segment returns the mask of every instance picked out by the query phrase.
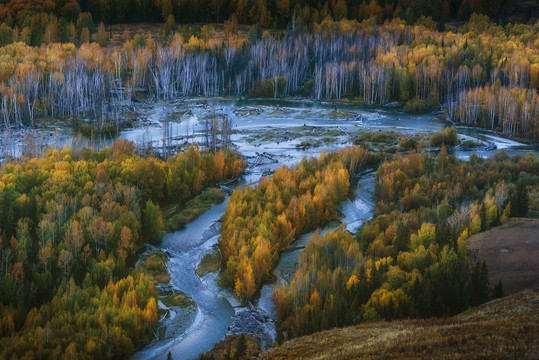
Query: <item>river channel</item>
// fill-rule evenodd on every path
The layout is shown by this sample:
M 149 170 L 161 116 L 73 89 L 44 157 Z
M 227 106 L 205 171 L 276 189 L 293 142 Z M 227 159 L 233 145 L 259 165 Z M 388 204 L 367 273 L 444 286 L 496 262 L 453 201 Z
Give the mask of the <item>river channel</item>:
M 294 166 L 304 157 L 318 156 L 324 147 L 328 153 L 350 144 L 355 134 L 365 131 L 394 131 L 402 133 L 426 133 L 438 131 L 447 125 L 435 115 L 410 115 L 393 108 L 341 105 L 295 101 L 204 99 L 194 99 L 170 103 L 147 104 L 137 115 L 142 119 L 137 126 L 122 131 L 119 137 L 134 141 L 140 146 L 162 147 L 164 134 L 169 134 L 169 145 L 181 147 L 203 141 L 204 120 L 225 117 L 232 123 L 232 141 L 235 147 L 247 160 L 249 165 L 246 175 L 229 186 L 251 186 L 283 165 Z M 230 290 L 221 288 L 217 283 L 219 273 L 209 273 L 200 278 L 195 272 L 200 260 L 218 243 L 220 223 L 228 202 L 228 196 L 224 202 L 213 207 L 182 229 L 172 233 L 164 234 L 161 247 L 169 256 L 167 267 L 171 278 L 170 285 L 189 296 L 197 305 L 193 321 L 179 334 L 154 342 L 134 355 L 134 359 L 166 359 L 169 351 L 175 360 L 194 359 L 211 348 L 228 334 L 247 333 L 258 338 L 264 346 L 269 346 L 275 339 L 275 307 L 271 295 L 276 284 L 288 281 L 293 274 L 303 246 L 307 244 L 312 233 L 301 236 L 294 240 L 299 249 L 284 253 L 274 273 L 276 282 L 262 287 L 258 298 L 245 306 L 241 305 Z M 372 217 L 375 203 L 373 198 L 375 169 L 362 173 L 357 184 L 353 185 L 350 198 L 340 205 L 341 220 L 326 225 L 321 231 L 325 232 L 342 224 L 352 233 Z M 473 140 L 485 145 L 474 151 L 480 156 L 487 157 L 504 148 L 510 155 L 532 151 L 537 154 L 537 149 L 502 137 L 493 132 L 466 128 L 456 128 L 460 137 Z M 467 159 L 474 150 L 455 150 L 456 157 Z M 70 137 L 66 135 L 60 139 L 69 146 Z

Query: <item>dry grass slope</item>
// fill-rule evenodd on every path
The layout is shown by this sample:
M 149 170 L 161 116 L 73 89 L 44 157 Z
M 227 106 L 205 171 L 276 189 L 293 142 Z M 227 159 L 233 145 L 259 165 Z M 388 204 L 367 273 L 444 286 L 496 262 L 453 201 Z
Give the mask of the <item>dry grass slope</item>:
M 376 323 L 325 331 L 286 342 L 282 346 L 266 351 L 259 356 L 263 359 L 439 359 L 539 359 L 539 289 L 524 291 L 511 296 L 495 300 L 450 318 Z
M 506 294 L 516 293 L 525 289 L 539 287 L 539 219 L 521 218 L 511 218 L 505 224 L 474 235 L 467 240 L 468 248 L 471 252 L 471 261 L 476 261 L 477 257 L 486 262 L 489 271 L 490 283 L 494 284 L 501 280 Z

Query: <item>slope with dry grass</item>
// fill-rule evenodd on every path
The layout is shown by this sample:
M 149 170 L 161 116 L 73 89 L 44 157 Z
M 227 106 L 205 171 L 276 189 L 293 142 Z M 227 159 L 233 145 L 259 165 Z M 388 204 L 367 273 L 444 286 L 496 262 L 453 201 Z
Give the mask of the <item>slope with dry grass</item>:
M 529 288 L 539 287 L 539 219 L 521 218 L 512 218 L 502 225 L 474 235 L 467 240 L 467 246 L 470 251 L 470 261 L 478 260 L 486 262 L 489 272 L 489 276 L 492 284 L 502 281 L 504 290 L 510 294 Z
M 266 351 L 259 356 L 263 359 L 438 359 L 501 359 L 505 358 L 532 359 L 539 359 L 539 289 L 524 291 L 514 295 L 492 301 L 453 317 L 442 319 L 414 320 L 375 323 L 325 331 L 286 342 L 282 346 Z

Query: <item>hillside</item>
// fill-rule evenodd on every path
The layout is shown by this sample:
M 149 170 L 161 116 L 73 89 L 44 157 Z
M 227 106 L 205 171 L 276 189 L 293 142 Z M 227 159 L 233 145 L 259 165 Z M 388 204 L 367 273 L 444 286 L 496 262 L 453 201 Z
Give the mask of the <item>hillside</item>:
M 521 218 L 512 218 L 502 225 L 474 235 L 467 240 L 467 246 L 471 253 L 471 261 L 478 259 L 487 263 L 491 285 L 501 280 L 506 294 L 512 294 L 526 289 L 539 287 L 539 219 Z
M 282 346 L 266 351 L 259 356 L 263 359 L 286 359 L 290 358 L 309 359 L 453 359 L 461 358 L 472 359 L 491 359 L 506 358 L 535 359 L 539 358 L 539 289 L 527 290 L 511 296 L 492 301 L 453 317 L 442 319 L 414 320 L 375 323 L 325 331 L 286 342 Z

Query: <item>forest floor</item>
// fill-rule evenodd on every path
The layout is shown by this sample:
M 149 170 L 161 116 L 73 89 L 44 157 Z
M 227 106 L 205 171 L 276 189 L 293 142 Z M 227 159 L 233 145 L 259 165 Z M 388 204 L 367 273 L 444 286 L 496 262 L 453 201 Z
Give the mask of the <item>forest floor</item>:
M 501 279 L 505 293 L 511 294 L 530 288 L 539 287 L 539 219 L 521 218 L 511 218 L 502 225 L 474 235 L 468 239 L 468 248 L 471 252 L 474 261 L 478 258 L 486 262 L 489 272 L 491 283 L 495 284 Z
M 491 359 L 506 358 L 539 359 L 539 289 L 521 292 L 505 298 L 497 299 L 449 318 L 420 320 L 411 320 L 363 324 L 352 327 L 324 331 L 289 341 L 276 348 L 270 349 L 260 355 L 260 359 L 398 359 Z

